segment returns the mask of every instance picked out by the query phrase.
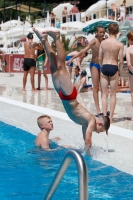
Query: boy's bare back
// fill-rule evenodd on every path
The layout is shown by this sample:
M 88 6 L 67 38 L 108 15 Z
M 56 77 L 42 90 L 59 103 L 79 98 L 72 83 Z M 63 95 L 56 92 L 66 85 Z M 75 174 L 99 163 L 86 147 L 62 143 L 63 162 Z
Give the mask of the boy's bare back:
M 123 53 L 121 55 L 120 52 L 121 51 L 123 52 L 123 48 L 124 48 L 123 44 L 114 38 L 109 38 L 107 39 L 103 41 L 102 40 L 101 46 L 103 54 L 103 60 L 102 64 L 107 64 L 118 65 L 118 57 L 120 56 L 122 57 L 121 60 L 123 57 Z
M 29 45 L 31 42 L 25 42 L 24 44 L 25 56 L 23 57 L 28 58 L 35 59 L 36 56 L 35 53 L 36 48 L 31 48 L 30 50 Z

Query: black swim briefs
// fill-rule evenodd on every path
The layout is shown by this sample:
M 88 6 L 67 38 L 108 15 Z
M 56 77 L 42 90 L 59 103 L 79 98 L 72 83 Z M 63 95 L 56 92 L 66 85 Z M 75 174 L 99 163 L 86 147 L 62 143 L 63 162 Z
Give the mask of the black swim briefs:
M 102 74 L 106 76 L 111 77 L 115 75 L 118 70 L 118 66 L 110 64 L 104 64 L 103 66 L 102 64 L 101 70 Z
M 36 61 L 34 59 L 28 58 L 24 58 L 24 64 L 23 65 L 24 71 L 29 71 L 31 67 L 35 67 L 36 69 Z

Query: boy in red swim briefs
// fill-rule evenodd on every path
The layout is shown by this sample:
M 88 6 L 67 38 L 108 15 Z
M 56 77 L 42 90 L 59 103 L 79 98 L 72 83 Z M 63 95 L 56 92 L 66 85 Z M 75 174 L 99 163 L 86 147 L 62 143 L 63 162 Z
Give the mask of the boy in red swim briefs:
M 62 43 L 60 39 L 60 33 L 58 30 L 54 31 L 48 31 L 41 33 L 37 30 L 33 28 L 34 31 L 43 44 L 50 62 L 50 66 L 52 79 L 55 89 L 59 95 L 62 101 L 64 107 L 67 113 L 71 120 L 78 124 L 80 124 L 82 127 L 83 136 L 86 144 L 91 145 L 88 147 L 91 147 L 92 142 L 91 137 L 92 139 L 92 131 L 96 131 L 98 133 L 105 131 L 108 133 L 108 130 L 110 126 L 110 121 L 108 116 L 103 116 L 97 117 L 92 114 L 76 101 L 77 93 L 76 88 L 74 87 L 72 83 L 68 72 L 65 65 L 65 52 Z M 56 61 L 56 55 L 55 53 L 49 44 L 47 40 L 47 35 L 51 36 L 54 40 L 57 48 L 57 54 L 58 58 Z

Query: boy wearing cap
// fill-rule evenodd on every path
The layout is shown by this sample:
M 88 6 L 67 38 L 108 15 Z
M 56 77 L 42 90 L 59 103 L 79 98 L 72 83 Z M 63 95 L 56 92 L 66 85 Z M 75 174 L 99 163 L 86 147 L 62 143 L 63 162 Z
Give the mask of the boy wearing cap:
M 82 70 L 81 75 L 80 73 L 80 78 L 78 90 L 78 94 L 80 92 L 87 92 L 92 89 L 92 85 L 88 84 L 87 84 L 86 80 L 86 76 L 87 74 L 86 70 Z

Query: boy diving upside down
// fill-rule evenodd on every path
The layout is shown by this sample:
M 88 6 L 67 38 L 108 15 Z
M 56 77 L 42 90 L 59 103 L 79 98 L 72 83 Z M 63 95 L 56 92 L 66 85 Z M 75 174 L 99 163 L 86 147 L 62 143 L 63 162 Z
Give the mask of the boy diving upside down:
M 58 30 L 54 31 L 46 31 L 42 33 L 41 33 L 37 30 L 34 27 L 33 30 L 41 41 L 46 51 L 48 58 L 50 62 L 50 66 L 52 79 L 55 89 L 61 99 L 66 112 L 72 121 L 82 126 L 83 137 L 85 141 L 85 144 L 92 145 L 92 132 L 95 131 L 98 133 L 106 131 L 107 134 L 110 126 L 110 121 L 108 116 L 104 116 L 96 117 L 77 102 L 76 97 L 77 97 L 77 93 L 76 89 L 73 85 L 69 74 L 66 68 L 65 63 L 65 52 L 62 43 L 60 39 L 60 33 Z M 56 55 L 55 53 L 49 44 L 47 40 L 48 35 L 52 37 L 54 39 L 57 49 L 57 54 L 58 58 L 56 61 Z

